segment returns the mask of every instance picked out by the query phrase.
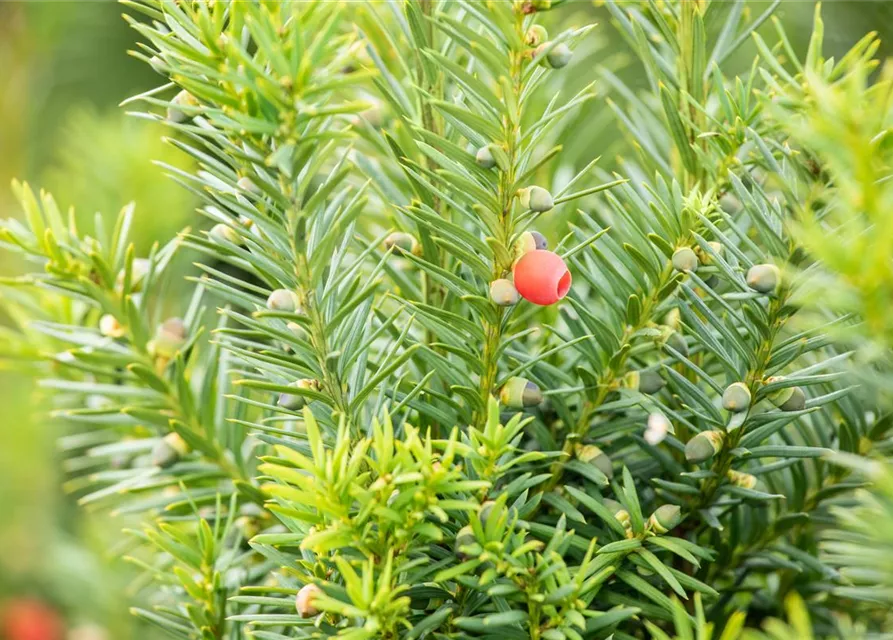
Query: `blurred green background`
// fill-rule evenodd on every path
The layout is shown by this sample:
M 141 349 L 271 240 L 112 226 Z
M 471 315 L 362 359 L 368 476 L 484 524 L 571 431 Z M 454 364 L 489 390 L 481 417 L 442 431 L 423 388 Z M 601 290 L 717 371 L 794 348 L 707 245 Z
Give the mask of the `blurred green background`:
M 167 239 L 184 225 L 196 222 L 194 198 L 171 180 L 152 161 L 182 164 L 183 160 L 163 141 L 164 127 L 128 116 L 117 105 L 126 97 L 159 84 L 163 80 L 149 68 L 125 53 L 134 46 L 134 35 L 121 18 L 122 6 L 110 1 L 0 3 L 0 217 L 20 216 L 7 185 L 14 176 L 53 193 L 62 208 L 75 207 L 80 222 L 87 223 L 98 211 L 110 217 L 129 201 L 136 202 L 136 239 L 141 254 L 155 241 Z M 128 589 L 128 571 L 114 553 L 122 524 L 104 514 L 90 515 L 78 510 L 63 490 L 62 463 L 56 456 L 54 443 L 60 429 L 50 421 L 38 388 L 25 370 L 12 366 L 0 371 L 0 592 L 0 616 L 4 605 L 28 597 L 48 604 L 64 617 L 70 640 L 153 639 L 151 630 L 133 628 L 126 606 L 134 596 Z M 840 0 L 825 3 L 826 43 L 838 56 L 869 30 L 879 30 L 893 44 L 893 2 Z M 582 23 L 580 13 L 595 14 L 602 27 L 595 37 L 602 39 L 598 50 L 608 56 L 622 53 L 626 47 L 609 26 L 607 10 L 588 0 L 572 0 L 547 18 L 547 22 Z M 783 0 L 779 13 L 796 47 L 802 50 L 809 36 L 814 2 L 799 0 Z M 577 137 L 568 153 L 591 157 L 619 138 L 612 124 L 602 131 Z M 734 64 L 740 71 L 749 67 L 753 52 L 742 50 Z M 20 268 L 0 254 L 0 273 L 8 275 Z M 618 70 L 631 84 L 636 85 L 636 67 Z M 751 2 L 751 11 L 758 14 L 768 3 Z M 569 85 L 590 81 L 591 74 L 569 81 Z M 883 57 L 893 51 L 886 43 Z

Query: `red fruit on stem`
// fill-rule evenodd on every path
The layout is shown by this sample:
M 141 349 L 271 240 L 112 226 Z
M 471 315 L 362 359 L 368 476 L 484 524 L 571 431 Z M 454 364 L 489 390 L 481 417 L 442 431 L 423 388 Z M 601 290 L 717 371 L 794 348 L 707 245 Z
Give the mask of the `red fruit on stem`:
M 61 640 L 64 636 L 64 626 L 58 613 L 52 608 L 38 600 L 18 599 L 4 603 L 0 612 L 0 635 L 6 640 Z
M 517 262 L 514 267 L 514 284 L 521 296 L 532 303 L 544 306 L 556 303 L 566 295 L 571 286 L 572 276 L 562 258 L 555 253 L 547 250 L 536 250 L 525 253 Z

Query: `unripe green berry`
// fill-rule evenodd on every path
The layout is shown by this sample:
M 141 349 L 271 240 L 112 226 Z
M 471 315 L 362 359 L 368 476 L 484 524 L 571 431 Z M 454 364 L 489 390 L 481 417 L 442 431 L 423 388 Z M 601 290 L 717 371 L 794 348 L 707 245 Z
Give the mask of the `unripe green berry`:
M 306 396 L 299 394 L 281 393 L 277 401 L 278 406 L 291 411 L 296 411 L 304 406 L 308 400 Z M 289 386 L 299 389 L 311 391 L 319 391 L 321 387 L 317 380 L 304 378 L 306 379 L 300 379 L 290 384 Z
M 300 617 L 305 618 L 312 617 L 318 615 L 319 611 L 314 604 L 315 599 L 324 593 L 317 585 L 310 583 L 300 589 L 296 597 L 296 609 Z
M 455 541 L 455 551 L 458 556 L 465 558 L 466 554 L 462 552 L 463 548 L 468 547 L 476 543 L 476 537 L 473 528 L 470 526 L 463 526 L 457 533 Z
M 178 434 L 174 432 L 168 434 L 158 441 L 152 451 L 152 464 L 161 468 L 167 468 L 173 465 L 183 457 L 189 453 L 190 448 L 186 441 Z
M 623 527 L 626 531 L 626 535 L 628 538 L 633 536 L 631 519 L 629 512 L 618 502 L 608 498 L 604 498 L 603 502 L 606 508 L 611 512 L 613 516 Z
M 477 151 L 475 158 L 478 165 L 485 169 L 490 169 L 496 166 L 496 160 L 491 150 L 491 144 L 486 146 L 482 147 Z
M 548 39 L 548 32 L 542 25 L 534 24 L 527 31 L 525 35 L 525 41 L 528 46 L 537 47 Z
M 609 498 L 604 498 L 603 503 L 608 510 L 619 520 L 629 522 L 629 515 L 628 513 L 621 503 Z
M 100 318 L 99 327 L 100 333 L 104 336 L 114 338 L 121 338 L 126 332 L 123 326 L 112 314 L 105 314 Z
M 539 387 L 534 383 L 522 377 L 512 377 L 502 387 L 499 394 L 499 398 L 502 405 L 511 409 L 519 409 L 531 407 L 541 404 L 543 400 L 543 395 Z
M 713 261 L 713 255 L 709 252 L 705 250 L 699 250 L 699 258 L 702 265 L 711 265 Z M 721 257 L 724 252 L 724 248 L 722 244 L 718 242 L 712 241 L 707 243 L 714 254 Z
M 727 478 L 733 485 L 747 489 L 754 489 L 757 484 L 757 478 L 751 474 L 730 469 L 727 473 Z
M 475 158 L 478 165 L 484 169 L 489 169 L 496 168 L 502 171 L 506 171 L 510 165 L 510 160 L 506 151 L 501 145 L 491 143 L 480 148 L 476 153 Z
M 500 306 L 511 306 L 516 304 L 520 301 L 520 296 L 511 281 L 504 279 L 497 279 L 490 283 L 489 291 L 491 300 L 496 304 Z
M 781 275 L 778 267 L 772 264 L 755 265 L 748 270 L 746 277 L 746 282 L 749 287 L 761 293 L 768 294 L 776 292 L 781 282 Z
M 659 534 L 664 534 L 678 525 L 681 521 L 681 510 L 679 506 L 675 505 L 665 504 L 654 511 L 649 518 L 648 523 L 648 528 L 652 531 Z
M 575 446 L 575 455 L 581 462 L 592 465 L 607 477 L 609 478 L 613 477 L 613 468 L 612 463 L 608 455 L 603 452 L 598 446 L 589 444 L 584 446 L 579 444 Z
M 658 392 L 664 387 L 666 383 L 657 371 L 651 370 L 639 371 L 638 389 L 641 393 L 648 394 L 653 394 Z
M 714 430 L 699 432 L 692 438 L 688 442 L 685 447 L 685 455 L 688 462 L 697 464 L 709 460 L 721 450 L 724 440 L 725 435 L 722 431 Z
M 566 44 L 562 43 L 553 46 L 553 42 L 544 42 L 533 50 L 533 56 L 539 59 L 539 64 L 554 69 L 560 69 L 569 64 L 573 54 L 571 50 Z
M 421 247 L 417 240 L 410 234 L 402 232 L 393 232 L 384 241 L 384 248 L 387 250 L 393 249 L 394 253 L 411 253 L 414 255 L 421 255 Z
M 689 353 L 689 348 L 687 342 L 682 334 L 674 331 L 667 339 L 666 344 L 678 352 L 683 356 L 688 357 Z
M 791 396 L 783 403 L 778 407 L 783 411 L 789 412 L 794 411 L 800 411 L 806 408 L 806 395 L 802 388 L 798 387 L 793 387 Z
M 497 502 L 490 500 L 484 502 L 481 506 L 479 513 L 479 519 L 482 525 L 486 526 L 489 518 Z
M 209 233 L 210 238 L 217 241 L 225 241 L 233 244 L 240 245 L 242 244 L 242 239 L 238 232 L 227 224 L 219 223 L 212 227 Z
M 308 336 L 308 332 L 303 326 L 295 322 L 289 322 L 285 325 L 288 331 L 298 338 L 306 340 Z
M 296 294 L 292 291 L 285 289 L 277 289 L 272 291 L 267 300 L 267 308 L 273 311 L 296 312 L 300 309 L 300 304 Z
M 545 59 L 548 65 L 549 66 L 554 69 L 559 69 L 568 65 L 572 59 L 573 53 L 571 49 L 564 43 L 560 43 L 550 49 L 546 54 Z
M 536 250 L 548 250 L 548 242 L 542 234 L 536 231 L 526 231 L 518 236 L 513 245 L 514 258 L 517 260 L 527 253 Z
M 172 358 L 183 345 L 186 341 L 187 333 L 187 329 L 182 319 L 175 317 L 166 320 L 156 328 L 156 332 L 152 341 L 153 346 L 152 351 L 153 355 L 165 358 Z
M 779 407 L 789 400 L 793 394 L 794 387 L 785 387 L 769 394 L 768 397 L 769 401 L 777 407 Z M 763 382 L 764 385 L 769 385 L 781 382 L 785 380 L 785 377 L 779 375 L 767 377 Z
M 806 408 L 806 395 L 800 387 L 791 386 L 780 389 L 769 394 L 769 401 L 783 411 L 800 411 Z M 783 381 L 785 376 L 771 376 L 762 381 L 768 385 Z
M 681 324 L 681 313 L 678 307 L 673 307 L 665 314 L 661 321 L 662 324 L 677 332 Z
M 725 390 L 722 397 L 722 405 L 724 409 L 733 412 L 741 412 L 745 411 L 749 408 L 752 397 L 749 389 L 743 382 L 735 382 L 728 386 Z
M 672 257 L 672 265 L 677 271 L 685 273 L 697 271 L 699 262 L 696 253 L 689 247 L 681 247 L 675 251 Z
M 199 102 L 187 90 L 181 90 L 172 100 L 170 105 L 167 110 L 167 119 L 174 123 L 181 123 L 191 118 L 193 116 L 180 107 L 199 107 Z
M 638 390 L 639 388 L 639 371 L 630 371 L 623 376 L 620 381 L 620 387 L 625 389 Z
M 546 212 L 554 208 L 554 202 L 552 196 L 549 191 L 538 186 L 533 186 L 521 189 L 518 194 L 521 206 L 526 209 L 536 212 Z

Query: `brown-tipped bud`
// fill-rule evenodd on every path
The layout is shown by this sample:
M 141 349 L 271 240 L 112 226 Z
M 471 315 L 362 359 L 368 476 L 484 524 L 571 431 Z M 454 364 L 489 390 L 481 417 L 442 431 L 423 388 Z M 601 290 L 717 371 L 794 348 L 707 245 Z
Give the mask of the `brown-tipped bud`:
M 755 265 L 748 270 L 746 277 L 746 282 L 749 287 L 761 293 L 768 294 L 775 293 L 778 289 L 781 282 L 781 277 L 780 270 L 774 264 L 762 264 Z
M 675 270 L 685 273 L 690 272 L 696 272 L 698 268 L 699 262 L 698 258 L 694 251 L 689 247 L 681 247 L 676 250 L 672 257 L 672 264 Z
M 778 407 L 783 411 L 789 412 L 802 410 L 806 408 L 806 395 L 802 388 L 798 386 L 791 389 L 792 392 L 789 398 Z
M 687 460 L 691 463 L 700 463 L 709 460 L 721 450 L 724 440 L 725 435 L 722 431 L 714 430 L 699 432 L 687 442 L 685 449 L 685 455 Z
M 308 401 L 307 395 L 299 394 L 281 393 L 277 401 L 278 406 L 291 411 L 296 411 L 302 408 Z M 297 389 L 312 391 L 319 391 L 321 387 L 320 383 L 314 379 L 305 379 L 298 380 L 288 385 Z
M 751 474 L 730 469 L 727 473 L 727 478 L 731 484 L 747 489 L 755 489 L 757 482 L 757 478 Z
M 499 394 L 499 399 L 502 405 L 511 409 L 519 409 L 531 407 L 541 404 L 543 400 L 543 395 L 539 387 L 534 383 L 522 377 L 512 377 L 502 387 Z
M 170 122 L 177 123 L 181 123 L 193 117 L 191 109 L 199 106 L 199 101 L 186 90 L 181 90 L 172 100 L 170 105 L 167 110 L 167 118 Z
M 384 241 L 384 248 L 387 250 L 393 249 L 394 253 L 410 253 L 414 255 L 421 255 L 421 247 L 418 241 L 410 234 L 403 232 L 393 232 Z
M 119 338 L 125 335 L 126 332 L 124 327 L 112 314 L 105 314 L 100 318 L 99 327 L 100 333 L 104 336 L 114 338 Z
M 735 382 L 728 386 L 725 390 L 722 397 L 722 405 L 724 409 L 733 412 L 742 412 L 749 409 L 752 397 L 749 389 L 743 382 Z
M 681 521 L 681 510 L 679 506 L 667 504 L 661 506 L 653 512 L 649 518 L 647 525 L 650 530 L 659 534 L 663 534 L 676 527 Z
M 156 328 L 156 332 L 152 341 L 152 355 L 165 358 L 172 358 L 182 347 L 185 344 L 187 336 L 187 329 L 182 319 L 177 317 L 173 317 L 166 320 Z
M 302 618 L 308 618 L 318 615 L 319 611 L 315 605 L 315 601 L 319 596 L 323 595 L 322 589 L 314 584 L 310 583 L 301 588 L 298 592 L 295 605 L 298 613 Z
M 554 201 L 550 192 L 543 188 L 538 186 L 531 186 L 519 190 L 518 195 L 521 206 L 525 209 L 540 213 L 549 211 L 554 208 Z
M 552 0 L 525 0 L 521 6 L 522 13 L 525 15 L 533 14 L 539 11 L 544 11 L 550 9 L 551 7 Z
M 275 289 L 268 297 L 266 305 L 268 309 L 275 311 L 294 312 L 298 312 L 300 308 L 300 304 L 297 295 L 292 291 L 285 289 Z
M 186 441 L 178 434 L 173 432 L 168 434 L 158 441 L 154 447 L 151 456 L 153 465 L 162 468 L 167 468 L 173 465 L 183 457 L 189 453 L 190 448 Z
M 580 461 L 593 466 L 609 478 L 613 477 L 613 468 L 612 463 L 608 455 L 603 452 L 597 445 L 583 445 L 579 444 L 575 446 L 575 455 Z
M 514 285 L 510 280 L 501 278 L 490 282 L 489 292 L 491 300 L 499 306 L 511 306 L 517 304 L 520 299 L 520 295 Z
M 238 245 L 242 245 L 242 239 L 239 233 L 234 229 L 228 225 L 221 223 L 217 223 L 209 232 L 209 236 L 212 240 L 219 241 L 223 241 Z
M 664 387 L 666 383 L 656 370 L 644 370 L 639 372 L 638 383 L 638 390 L 644 394 L 653 394 L 658 392 Z
M 528 29 L 525 35 L 525 43 L 529 46 L 536 47 L 548 40 L 548 31 L 541 25 L 535 24 Z

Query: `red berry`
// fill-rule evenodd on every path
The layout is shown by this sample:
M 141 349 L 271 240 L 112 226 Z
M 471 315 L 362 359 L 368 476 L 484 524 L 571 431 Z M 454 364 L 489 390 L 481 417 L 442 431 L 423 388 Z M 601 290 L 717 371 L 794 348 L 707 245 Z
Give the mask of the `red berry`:
M 0 633 L 5 640 L 62 640 L 64 633 L 63 623 L 58 613 L 47 605 L 37 600 L 19 599 L 4 604 L 0 618 Z
M 556 303 L 566 295 L 571 286 L 572 276 L 562 258 L 555 253 L 547 250 L 536 250 L 525 253 L 517 262 L 514 267 L 514 284 L 521 296 L 532 303 L 545 306 Z

